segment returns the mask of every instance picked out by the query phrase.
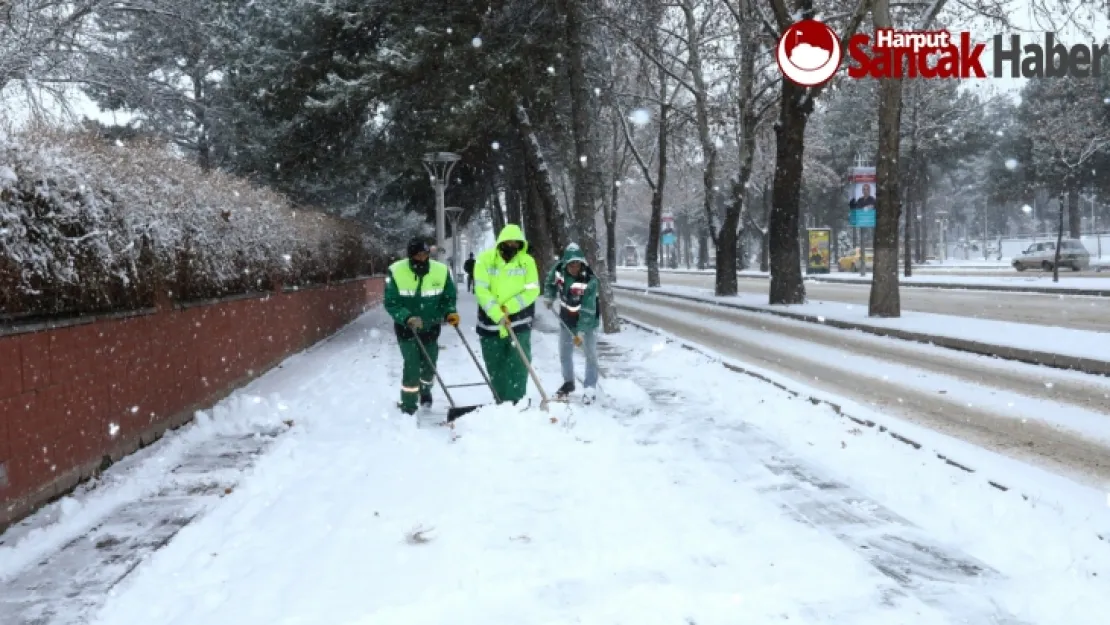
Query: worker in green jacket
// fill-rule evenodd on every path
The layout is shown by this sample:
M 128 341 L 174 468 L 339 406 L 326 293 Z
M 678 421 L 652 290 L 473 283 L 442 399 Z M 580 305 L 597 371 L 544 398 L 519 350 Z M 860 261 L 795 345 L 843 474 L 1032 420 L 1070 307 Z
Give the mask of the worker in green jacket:
M 396 261 L 389 267 L 384 296 L 385 309 L 395 322 L 395 331 L 403 359 L 402 383 L 400 408 L 407 414 L 415 414 L 418 402 L 425 407 L 432 407 L 431 389 L 435 378 L 434 368 L 438 359 L 438 340 L 443 320 L 457 328 L 460 320 L 457 310 L 457 290 L 446 265 L 430 259 L 430 248 L 423 238 L 414 238 L 408 243 L 406 259 Z M 424 358 L 416 337 L 423 343 L 431 362 Z
M 583 253 L 577 244 L 571 243 L 567 247 L 560 261 L 549 272 L 544 283 L 544 300 L 548 309 L 552 309 L 557 298 L 560 303 L 558 314 L 561 322 L 559 352 L 564 383 L 556 393 L 556 397 L 565 397 L 575 391 L 573 353 L 575 346 L 583 349 L 586 360 L 583 401 L 590 404 L 596 397 L 596 387 L 599 375 L 597 330 L 599 326 L 598 303 L 599 281 L 589 266 Z
M 527 390 L 528 370 L 512 342 L 507 327 L 511 326 L 527 359 L 531 359 L 531 330 L 535 309 L 535 301 L 541 292 L 538 271 L 534 258 L 528 254 L 528 245 L 519 226 L 510 223 L 501 230 L 495 247 L 481 253 L 476 260 L 474 273 L 475 293 L 478 305 L 478 319 L 477 330 L 486 367 L 499 400 L 515 403 L 524 398 Z

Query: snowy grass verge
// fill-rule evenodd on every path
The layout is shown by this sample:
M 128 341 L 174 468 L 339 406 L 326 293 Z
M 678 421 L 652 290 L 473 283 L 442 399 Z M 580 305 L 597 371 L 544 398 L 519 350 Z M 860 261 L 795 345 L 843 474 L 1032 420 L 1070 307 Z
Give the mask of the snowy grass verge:
M 151 142 L 113 143 L 91 134 L 38 128 L 18 135 L 0 135 L 0 320 L 47 315 L 100 313 L 148 308 L 163 294 L 177 301 L 188 301 L 271 290 L 278 283 L 292 286 L 316 284 L 370 274 L 376 247 L 357 224 L 298 207 L 283 196 L 218 171 L 204 172 L 163 145 Z

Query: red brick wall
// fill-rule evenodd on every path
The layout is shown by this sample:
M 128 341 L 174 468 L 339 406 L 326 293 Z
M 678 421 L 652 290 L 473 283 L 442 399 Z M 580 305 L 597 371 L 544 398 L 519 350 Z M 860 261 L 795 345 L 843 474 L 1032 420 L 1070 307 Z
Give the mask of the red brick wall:
M 189 422 L 197 409 L 211 405 L 233 390 L 291 355 L 335 333 L 369 307 L 382 301 L 383 283 L 380 277 L 303 290 L 185 307 L 166 306 L 154 312 L 122 318 L 92 319 L 65 326 L 0 336 L 0 530 L 94 474 L 106 455 L 115 461 L 156 439 L 167 429 Z

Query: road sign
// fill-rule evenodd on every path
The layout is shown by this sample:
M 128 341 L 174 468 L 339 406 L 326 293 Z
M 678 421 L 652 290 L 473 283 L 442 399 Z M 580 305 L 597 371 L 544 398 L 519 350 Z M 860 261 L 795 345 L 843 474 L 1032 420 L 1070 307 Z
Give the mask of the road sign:
M 875 228 L 876 224 L 876 209 L 854 209 L 850 211 L 850 226 L 860 228 Z
M 676 233 L 672 232 L 667 232 L 662 235 L 662 244 L 666 246 L 673 246 L 675 243 L 677 238 Z

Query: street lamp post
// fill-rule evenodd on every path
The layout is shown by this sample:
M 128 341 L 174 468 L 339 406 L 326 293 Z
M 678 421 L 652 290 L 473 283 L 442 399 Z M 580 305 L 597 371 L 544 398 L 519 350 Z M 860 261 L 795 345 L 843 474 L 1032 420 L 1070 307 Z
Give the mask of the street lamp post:
M 460 207 L 447 207 L 443 211 L 450 216 L 452 227 L 452 278 L 457 280 L 458 276 L 459 238 L 459 230 L 458 221 L 464 209 Z
M 436 240 L 438 249 L 441 255 L 444 250 L 446 231 L 445 206 L 445 191 L 450 174 L 455 165 L 461 159 L 458 154 L 450 152 L 425 153 L 423 160 L 424 167 L 428 172 L 436 194 Z

